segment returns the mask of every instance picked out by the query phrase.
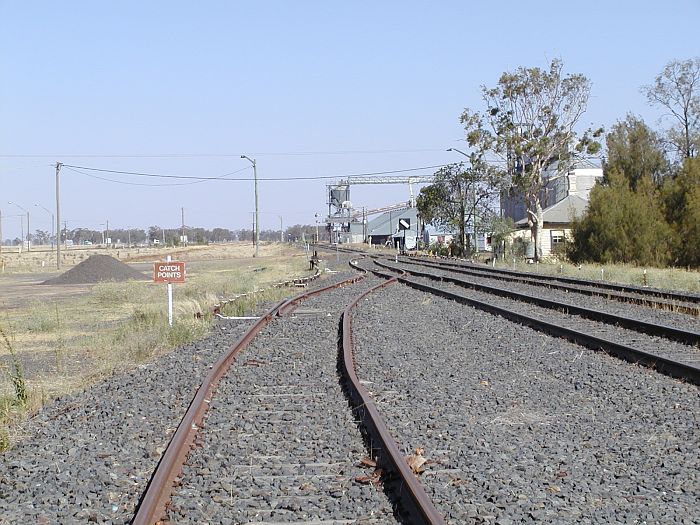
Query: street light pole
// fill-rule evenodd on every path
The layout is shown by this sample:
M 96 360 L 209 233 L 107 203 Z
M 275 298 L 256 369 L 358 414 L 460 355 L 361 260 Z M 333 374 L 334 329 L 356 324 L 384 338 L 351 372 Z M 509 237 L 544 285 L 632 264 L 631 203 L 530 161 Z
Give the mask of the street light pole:
M 12 204 L 16 206 L 26 213 L 27 215 L 27 251 L 30 251 L 30 212 L 26 209 L 19 205 L 13 202 L 9 201 L 8 200 L 8 204 Z
M 254 256 L 258 258 L 259 252 L 259 218 L 258 195 L 258 183 L 256 167 L 256 161 L 252 159 L 245 155 L 241 155 L 241 159 L 242 158 L 246 159 L 253 164 L 254 180 L 255 208 L 255 230 L 254 234 L 255 238 L 255 252 Z
M 474 242 L 474 251 L 478 250 L 477 236 L 476 225 L 476 192 L 475 181 L 472 181 L 472 231 Z M 459 153 L 469 158 L 471 157 L 468 154 L 456 148 L 449 148 L 445 151 L 454 151 Z

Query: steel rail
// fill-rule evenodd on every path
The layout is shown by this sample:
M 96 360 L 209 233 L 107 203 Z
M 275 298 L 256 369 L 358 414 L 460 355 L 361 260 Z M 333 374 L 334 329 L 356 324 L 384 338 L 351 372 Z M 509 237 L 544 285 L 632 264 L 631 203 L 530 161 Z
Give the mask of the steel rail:
M 661 337 L 693 346 L 700 346 L 700 333 L 659 324 L 652 323 L 618 315 L 543 298 L 497 287 L 472 282 L 449 276 L 439 276 L 426 272 L 400 268 L 400 270 L 413 275 L 452 283 L 456 285 L 539 306 L 545 308 L 558 310 L 585 318 L 630 329 L 638 332 Z M 389 269 L 399 270 L 379 261 L 375 261 L 379 266 Z
M 357 281 L 359 277 L 353 277 L 317 290 L 313 290 L 279 302 L 256 321 L 230 349 L 216 361 L 196 392 L 158 464 L 146 488 L 139 501 L 132 523 L 134 525 L 152 525 L 158 523 L 164 515 L 176 479 L 181 474 L 183 465 L 194 442 L 197 430 L 203 426 L 203 420 L 217 385 L 238 355 L 273 318 L 289 312 L 292 307 L 308 297 Z
M 342 315 L 341 330 L 342 371 L 345 378 L 346 387 L 356 412 L 360 417 L 371 443 L 370 449 L 377 454 L 377 462 L 384 470 L 397 476 L 402 481 L 398 484 L 399 500 L 411 523 L 418 525 L 442 525 L 446 523 L 443 517 L 437 510 L 409 466 L 372 400 L 368 391 L 361 383 L 356 374 L 353 353 L 352 320 L 352 310 L 363 298 L 376 291 L 397 282 L 397 277 L 394 276 L 364 292 L 347 305 Z
M 501 276 L 504 275 L 509 275 L 528 278 L 538 280 L 545 282 L 556 281 L 573 284 L 613 290 L 620 292 L 637 293 L 643 295 L 659 297 L 674 300 L 700 304 L 700 295 L 694 294 L 687 294 L 666 290 L 662 290 L 652 289 L 629 285 L 583 279 L 554 275 L 544 275 L 512 270 L 480 267 L 470 263 L 465 264 L 461 264 L 449 261 L 444 261 L 439 264 L 461 268 L 474 268 L 481 272 L 490 273 Z M 419 257 L 415 260 L 426 260 Z
M 566 339 L 596 351 L 603 351 L 635 364 L 639 364 L 653 369 L 665 375 L 684 380 L 695 385 L 700 385 L 700 368 L 689 364 L 679 362 L 641 350 L 582 332 L 567 328 L 493 305 L 434 287 L 413 281 L 403 276 L 396 276 L 398 281 L 416 289 L 436 295 L 478 308 L 492 314 L 497 315 L 544 333 Z M 372 273 L 386 278 L 392 275 L 375 269 L 369 269 Z
M 659 300 L 657 294 L 645 297 L 621 295 L 625 293 L 639 293 L 638 290 L 623 292 L 617 292 L 597 287 L 593 289 L 581 288 L 581 286 L 592 286 L 588 281 L 580 281 L 576 283 L 560 283 L 521 273 L 517 276 L 494 273 L 494 269 L 436 262 L 415 258 L 411 259 L 401 258 L 404 263 L 438 268 L 448 271 L 484 278 L 497 279 L 505 281 L 521 283 L 536 286 L 542 286 L 553 289 L 577 293 L 582 295 L 602 297 L 613 300 L 661 309 L 666 309 L 689 315 L 700 316 L 700 306 L 692 306 Z

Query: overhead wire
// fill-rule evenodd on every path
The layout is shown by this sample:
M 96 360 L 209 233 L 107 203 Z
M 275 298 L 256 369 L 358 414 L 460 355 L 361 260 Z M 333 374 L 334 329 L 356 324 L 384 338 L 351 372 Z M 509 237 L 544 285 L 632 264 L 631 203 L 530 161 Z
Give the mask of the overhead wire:
M 63 164 L 63 167 L 70 168 L 77 170 L 84 170 L 108 173 L 157 178 L 204 181 L 252 181 L 256 178 L 228 178 L 228 176 L 243 171 L 243 169 L 220 176 L 212 177 L 162 174 L 125 171 Z M 446 165 L 433 165 L 420 167 L 404 169 L 350 174 L 342 174 L 318 176 L 292 177 L 258 177 L 257 181 L 287 181 L 310 180 L 339 179 L 350 177 L 367 177 L 419 171 L 431 169 L 439 169 Z
M 155 184 L 133 182 L 113 179 L 102 177 L 82 171 L 83 169 L 96 170 L 93 168 L 84 168 L 78 169 L 71 165 L 62 164 L 62 167 L 74 172 L 93 178 L 105 181 L 126 185 L 154 187 L 179 186 L 197 184 L 215 180 L 233 180 L 224 178 L 228 176 L 251 169 L 251 166 L 247 166 L 238 170 L 226 173 L 220 176 L 203 179 L 198 179 L 190 182 L 170 183 L 153 183 Z M 121 172 L 114 171 L 114 173 L 119 173 Z M 99 171 L 108 171 L 106 170 L 97 170 Z M 134 175 L 136 173 L 129 173 Z
M 0 154 L 0 158 L 195 158 L 199 157 L 220 158 L 230 158 L 239 157 L 239 154 L 221 153 L 158 153 L 154 154 Z M 399 154 L 410 153 L 423 153 L 444 151 L 444 148 L 423 148 L 419 149 L 389 149 L 367 150 L 338 150 L 316 151 L 300 151 L 296 152 L 292 151 L 282 152 L 250 152 L 250 155 L 261 156 L 302 156 L 325 155 L 347 155 L 360 154 L 393 153 Z

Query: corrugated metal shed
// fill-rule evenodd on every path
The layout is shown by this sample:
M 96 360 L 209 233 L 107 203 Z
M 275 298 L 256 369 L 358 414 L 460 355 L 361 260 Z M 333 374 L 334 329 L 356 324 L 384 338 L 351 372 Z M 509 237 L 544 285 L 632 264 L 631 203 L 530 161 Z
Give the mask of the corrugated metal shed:
M 410 219 L 411 229 L 415 230 L 417 222 L 417 210 L 414 208 L 407 208 L 402 210 L 387 212 L 370 221 L 367 226 L 367 235 L 376 237 L 391 236 L 394 232 L 398 231 L 398 220 L 404 218 Z

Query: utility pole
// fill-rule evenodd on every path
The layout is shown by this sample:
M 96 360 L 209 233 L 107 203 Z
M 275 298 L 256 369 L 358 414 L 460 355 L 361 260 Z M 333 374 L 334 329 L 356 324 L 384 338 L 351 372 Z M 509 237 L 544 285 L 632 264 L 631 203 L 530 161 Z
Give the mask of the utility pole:
M 3 240 L 2 229 L 2 211 L 0 208 L 0 257 L 2 253 Z
M 107 248 L 109 248 L 109 244 L 110 246 L 111 244 L 109 237 L 109 220 L 106 220 L 106 229 L 105 240 L 108 244 Z
M 61 233 L 60 210 L 60 170 L 62 165 L 59 161 L 56 164 L 55 186 L 56 206 L 56 230 L 58 233 L 58 238 L 56 239 L 57 255 L 57 269 L 60 269 L 61 253 Z
M 258 194 L 258 181 L 257 176 L 256 163 L 255 159 L 251 159 L 245 155 L 241 155 L 241 158 L 244 158 L 251 162 L 253 166 L 254 178 L 254 186 L 255 208 L 255 226 L 254 230 L 255 248 L 255 252 L 254 256 L 257 257 L 259 254 L 259 217 Z
M 185 240 L 185 214 L 184 207 L 181 207 L 181 241 L 184 247 L 187 244 Z
M 367 224 L 366 207 L 363 207 L 363 243 L 367 242 Z
M 317 245 L 319 242 L 319 228 L 318 223 L 319 223 L 318 219 L 319 217 L 318 213 L 315 214 L 316 230 L 316 237 L 315 244 Z
M 253 163 L 254 179 L 255 206 L 255 238 L 256 242 L 255 249 L 255 256 L 258 257 L 259 253 L 259 221 L 258 190 L 258 182 L 257 178 L 256 163 L 254 159 Z
M 283 222 L 283 220 L 282 216 L 279 216 L 280 222 L 280 242 L 284 242 Z

